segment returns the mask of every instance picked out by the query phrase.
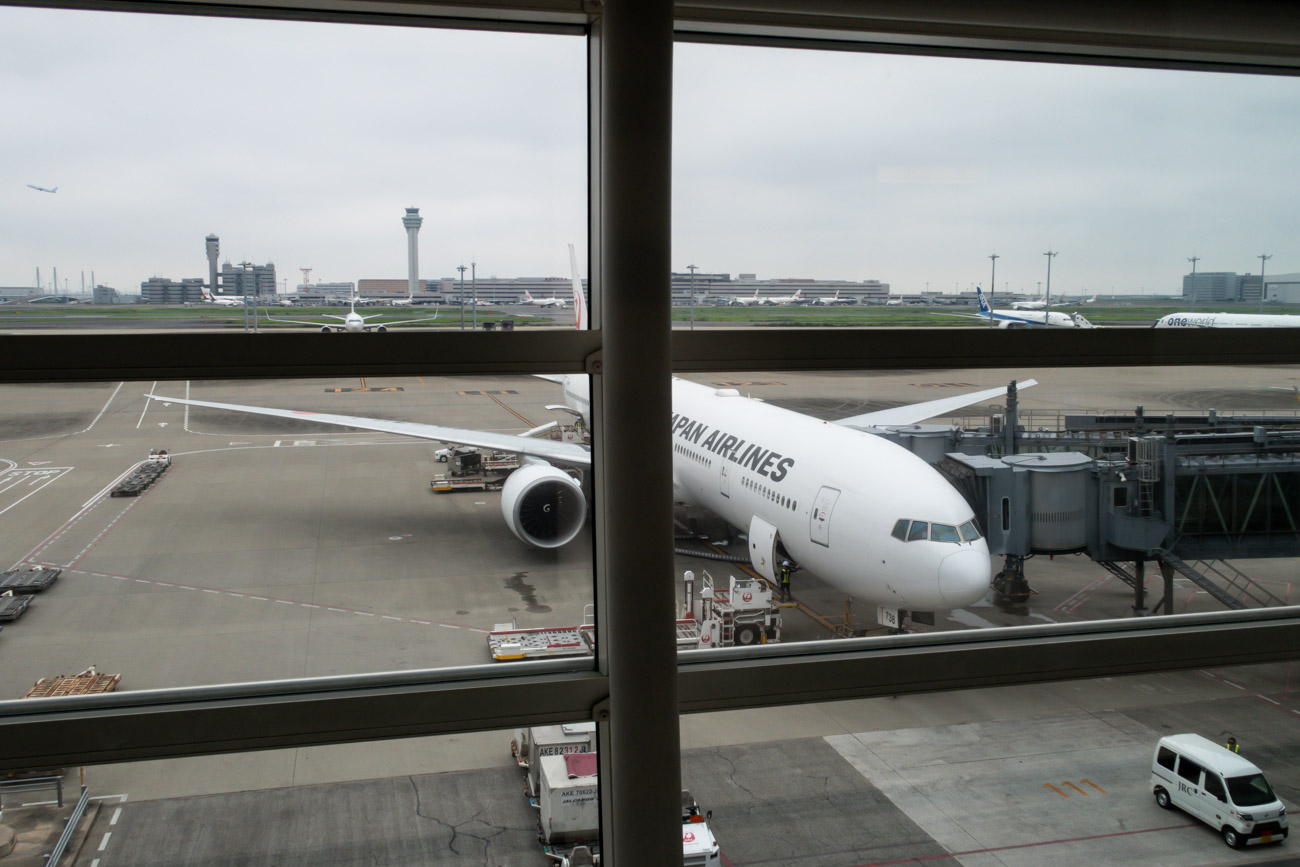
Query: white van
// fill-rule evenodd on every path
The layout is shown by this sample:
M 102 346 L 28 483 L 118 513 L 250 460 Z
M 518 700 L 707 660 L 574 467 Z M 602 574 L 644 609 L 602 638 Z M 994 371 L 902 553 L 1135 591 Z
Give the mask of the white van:
M 1229 847 L 1238 848 L 1255 843 L 1282 842 L 1288 833 L 1285 807 L 1274 793 L 1259 768 L 1230 750 L 1196 734 L 1180 734 L 1161 738 L 1153 758 L 1151 784 L 1157 804 L 1166 809 L 1177 807 L 1219 830 Z

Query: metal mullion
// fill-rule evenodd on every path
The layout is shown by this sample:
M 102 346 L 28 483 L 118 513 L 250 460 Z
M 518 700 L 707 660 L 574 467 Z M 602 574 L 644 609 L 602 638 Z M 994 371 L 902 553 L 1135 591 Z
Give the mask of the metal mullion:
M 912 369 L 1222 365 L 1300 363 L 1291 329 L 1151 329 L 1129 328 L 1065 329 L 911 328 L 830 329 L 674 330 L 672 336 L 674 372 Z
M 555 665 L 525 663 L 519 676 L 469 679 L 456 670 L 369 675 L 214 687 L 197 687 L 0 703 L 0 772 L 38 767 L 183 757 L 311 745 L 334 744 L 568 722 L 591 717 L 591 708 L 609 692 L 608 679 L 595 671 L 554 673 Z
M 742 659 L 716 660 L 722 650 L 685 654 L 679 669 L 679 705 L 683 713 L 717 711 L 972 688 L 1052 682 L 1070 679 L 1135 675 L 1164 671 L 1288 661 L 1300 658 L 1300 610 L 1294 608 L 1196 615 L 1183 615 L 1112 622 L 987 630 L 881 639 L 873 646 L 858 642 L 821 642 L 819 647 L 801 646 L 799 653 L 778 656 L 778 647 L 751 649 Z

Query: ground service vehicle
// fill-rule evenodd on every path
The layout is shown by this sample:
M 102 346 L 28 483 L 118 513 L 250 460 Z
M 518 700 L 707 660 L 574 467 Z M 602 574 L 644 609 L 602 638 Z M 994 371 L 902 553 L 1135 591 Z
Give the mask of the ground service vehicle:
M 1260 769 L 1237 753 L 1196 734 L 1181 734 L 1160 738 L 1153 758 L 1151 784 L 1157 804 L 1166 809 L 1177 807 L 1218 830 L 1229 847 L 1238 848 L 1255 843 L 1282 842 L 1288 833 L 1285 807 L 1274 793 Z

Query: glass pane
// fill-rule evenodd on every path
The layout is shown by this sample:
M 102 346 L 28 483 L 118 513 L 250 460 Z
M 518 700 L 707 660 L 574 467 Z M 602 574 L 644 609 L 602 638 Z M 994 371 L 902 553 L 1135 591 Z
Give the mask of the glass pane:
M 1222 312 L 1300 314 L 1300 261 L 1287 250 L 1300 225 L 1293 203 L 1300 194 L 1300 179 L 1291 167 L 1300 85 L 1296 78 L 684 43 L 674 49 L 673 278 L 674 327 L 861 326 L 988 327 L 991 316 L 1001 327 L 1151 325 L 1195 327 L 1226 324 Z M 1260 125 L 1259 117 L 1287 118 L 1286 123 Z
M 322 330 L 566 326 L 573 322 L 569 243 L 586 256 L 586 51 L 581 37 L 6 8 L 0 12 L 0 91 L 28 134 L 15 137 L 5 156 L 15 182 L 0 213 L 0 323 L 5 329 L 116 330 Z
M 673 386 L 679 576 L 692 572 L 692 587 L 682 586 L 680 616 L 696 623 L 680 632 L 684 647 L 803 641 L 877 633 L 900 627 L 924 632 L 1284 606 L 1296 603 L 1300 530 L 1300 469 L 1294 435 L 1300 425 L 1295 366 L 1048 368 L 879 372 L 722 372 L 678 377 Z M 789 581 L 795 606 L 781 606 L 779 564 L 788 557 L 797 568 Z M 1005 392 L 1017 380 L 1014 402 Z
M 1177 672 L 915 695 L 682 716 L 681 782 L 708 813 L 724 858 L 734 864 L 803 865 L 966 864 L 1131 863 L 1242 863 L 1281 852 L 1276 847 L 1236 854 L 1216 838 L 1221 825 L 1200 825 L 1192 812 L 1163 811 L 1154 798 L 1153 767 L 1173 776 L 1153 761 L 1161 736 L 1194 732 L 1222 745 L 1225 720 L 1250 720 L 1251 739 L 1242 750 L 1283 798 L 1297 777 L 1292 751 L 1295 695 L 1290 663 L 1221 670 Z
M 74 384 L 0 387 L 6 411 L 0 425 L 0 537 L 11 557 L 5 579 L 22 595 L 0 602 L 16 620 L 4 625 L 5 664 L 0 669 L 0 696 L 19 699 L 41 678 L 76 674 L 94 663 L 101 674 L 121 674 L 120 690 L 486 664 L 496 659 L 571 657 L 576 668 L 591 666 L 592 514 L 587 502 L 588 427 L 580 417 L 545 408 L 586 393 L 586 377 L 567 377 L 564 386 L 535 377 L 492 378 L 374 377 L 292 380 Z

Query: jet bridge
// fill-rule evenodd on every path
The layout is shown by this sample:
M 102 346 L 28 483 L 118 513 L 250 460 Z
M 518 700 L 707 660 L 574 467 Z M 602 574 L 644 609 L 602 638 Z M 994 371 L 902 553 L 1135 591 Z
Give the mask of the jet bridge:
M 1158 565 L 1166 591 L 1155 607 L 1171 614 L 1174 576 L 1187 578 L 1229 608 L 1287 604 L 1226 562 L 1233 558 L 1300 558 L 1300 417 L 1290 412 L 1273 415 L 1173 414 L 1148 417 L 1140 406 L 1132 414 L 1017 413 L 1013 389 L 1005 407 L 993 407 L 977 428 L 961 424 L 904 426 L 872 431 L 895 441 L 934 464 L 965 497 L 975 511 L 992 553 L 1004 555 L 1006 564 L 993 581 L 997 592 L 1011 602 L 1024 603 L 1031 592 L 1024 573 L 1024 559 L 1036 554 L 1084 553 L 1134 588 L 1134 608 L 1139 614 L 1147 611 L 1145 567 L 1149 561 Z

